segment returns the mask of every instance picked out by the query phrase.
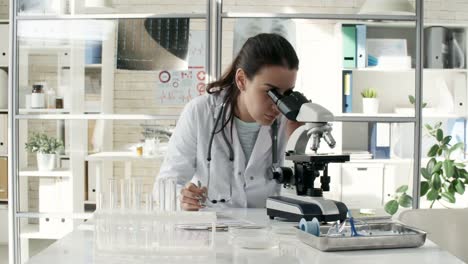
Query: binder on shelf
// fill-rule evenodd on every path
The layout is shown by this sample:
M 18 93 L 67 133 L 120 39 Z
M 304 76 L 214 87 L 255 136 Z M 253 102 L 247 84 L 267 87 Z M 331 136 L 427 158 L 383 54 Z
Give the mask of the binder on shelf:
M 101 41 L 97 41 L 87 40 L 85 43 L 85 64 L 89 65 L 90 64 L 101 64 L 102 62 L 102 43 Z
M 357 68 L 364 68 L 368 65 L 366 65 L 367 58 L 366 54 L 366 50 L 367 26 L 365 25 L 356 25 L 356 52 Z
M 356 26 L 354 25 L 343 25 L 342 28 L 343 50 L 343 67 L 346 68 L 356 68 Z
M 369 151 L 375 159 L 390 159 L 390 123 L 383 123 L 369 122 Z
M 343 71 L 343 100 L 342 98 L 343 105 L 342 109 L 343 113 L 352 113 L 352 72 L 350 71 Z

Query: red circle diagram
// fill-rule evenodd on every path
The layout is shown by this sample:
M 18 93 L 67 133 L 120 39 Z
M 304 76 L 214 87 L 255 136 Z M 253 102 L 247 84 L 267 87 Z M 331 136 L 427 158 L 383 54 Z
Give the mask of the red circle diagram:
M 171 79 L 171 74 L 167 71 L 161 71 L 159 74 L 159 79 L 161 83 L 166 83 L 170 81 Z
M 205 71 L 199 71 L 197 74 L 197 79 L 201 81 L 204 81 L 206 77 L 206 75 Z
M 197 86 L 197 90 L 200 96 L 201 95 L 205 93 L 205 85 L 206 87 L 205 83 L 198 83 Z

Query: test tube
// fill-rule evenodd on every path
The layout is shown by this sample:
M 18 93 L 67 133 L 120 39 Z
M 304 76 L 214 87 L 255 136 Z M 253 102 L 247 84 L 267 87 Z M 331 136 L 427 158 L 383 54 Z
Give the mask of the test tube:
M 165 181 L 165 196 L 166 208 L 164 208 L 168 211 L 176 211 L 177 209 L 177 193 L 176 189 L 177 185 L 176 184 L 176 180 L 173 178 L 167 178 Z
M 165 209 L 165 179 L 163 178 L 158 178 L 157 181 L 157 185 L 159 205 L 159 209 L 162 211 L 166 210 Z
M 114 178 L 110 178 L 109 180 L 108 178 L 108 183 L 109 197 L 108 201 L 109 209 L 117 209 L 118 207 L 118 200 L 119 196 L 118 187 L 118 180 Z
M 141 208 L 142 199 L 143 189 L 143 179 L 138 177 L 136 177 L 132 179 L 132 185 L 133 205 L 133 209 L 138 210 L 142 209 Z
M 153 211 L 153 197 L 151 192 L 149 192 L 145 194 L 145 208 L 146 212 L 150 212 Z
M 105 194 L 101 192 L 99 192 L 98 194 L 97 192 L 96 198 L 97 196 L 96 204 L 96 208 L 97 210 L 101 210 L 106 209 L 105 200 Z
M 122 179 L 121 182 L 121 209 L 123 210 L 127 209 L 131 209 L 131 183 L 130 179 Z

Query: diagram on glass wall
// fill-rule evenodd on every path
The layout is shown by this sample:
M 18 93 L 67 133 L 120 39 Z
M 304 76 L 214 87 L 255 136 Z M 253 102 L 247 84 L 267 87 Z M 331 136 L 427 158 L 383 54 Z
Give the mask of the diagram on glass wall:
M 206 79 L 205 65 L 206 39 L 206 35 L 204 31 L 191 31 L 189 36 L 188 55 L 188 70 L 165 70 L 157 71 L 156 76 L 155 99 L 158 104 L 173 105 L 182 105 L 194 98 L 205 93 Z

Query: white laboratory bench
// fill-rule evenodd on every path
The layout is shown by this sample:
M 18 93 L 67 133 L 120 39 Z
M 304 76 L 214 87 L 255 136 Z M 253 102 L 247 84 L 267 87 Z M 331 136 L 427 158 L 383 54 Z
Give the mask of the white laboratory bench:
M 257 264 L 268 263 L 288 264 L 303 263 L 344 263 L 348 264 L 359 263 L 386 263 L 390 264 L 401 263 L 443 263 L 447 264 L 463 262 L 427 239 L 425 245 L 419 248 L 353 251 L 343 252 L 322 252 L 300 242 L 295 235 L 280 235 L 280 246 L 274 249 L 260 250 L 236 249 L 229 244 L 228 232 L 216 232 L 215 249 L 212 255 L 207 258 L 194 257 L 168 258 L 163 261 L 150 257 L 135 257 L 123 259 L 113 256 L 100 256 L 94 254 L 94 232 L 89 228 L 80 228 L 54 243 L 48 248 L 31 258 L 27 263 L 34 264 L 66 263 L 71 264 L 108 263 L 184 263 L 188 264 L 201 263 L 215 263 L 219 264 L 230 263 L 253 263 Z M 226 212 L 231 216 L 254 222 L 260 225 L 266 225 L 270 224 L 273 226 L 284 225 L 287 223 L 269 220 L 264 209 L 232 209 Z

